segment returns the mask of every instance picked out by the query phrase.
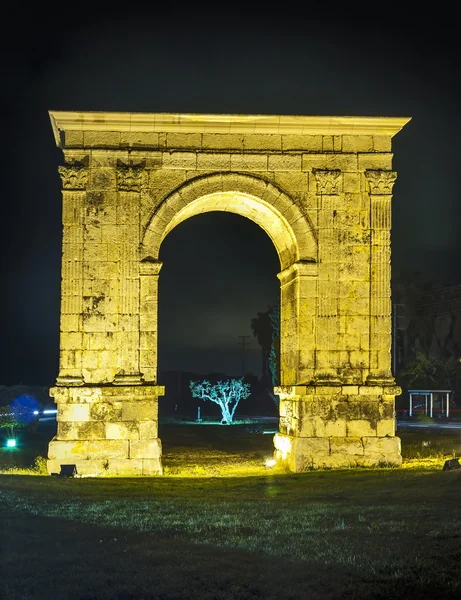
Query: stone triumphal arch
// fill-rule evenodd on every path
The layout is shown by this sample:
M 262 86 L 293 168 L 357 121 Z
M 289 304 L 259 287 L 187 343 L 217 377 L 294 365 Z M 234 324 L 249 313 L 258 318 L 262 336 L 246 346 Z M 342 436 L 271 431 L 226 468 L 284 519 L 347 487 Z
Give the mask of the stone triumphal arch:
M 60 364 L 56 385 L 50 391 L 58 406 L 58 433 L 49 445 L 48 471 L 54 473 L 71 463 L 80 475 L 153 475 L 162 473 L 161 441 L 158 436 L 158 401 L 165 389 L 157 384 L 157 293 L 160 270 L 159 251 L 163 239 L 179 222 L 206 211 L 229 211 L 250 218 L 268 233 L 280 258 L 281 312 L 281 371 L 279 432 L 274 438 L 274 455 L 296 472 L 312 468 L 358 466 L 401 465 L 400 440 L 395 436 L 394 399 L 400 392 L 390 370 L 390 236 L 392 188 L 397 175 L 392 169 L 392 138 L 410 120 L 402 118 L 50 112 L 56 143 L 64 153 L 61 167 L 63 235 Z

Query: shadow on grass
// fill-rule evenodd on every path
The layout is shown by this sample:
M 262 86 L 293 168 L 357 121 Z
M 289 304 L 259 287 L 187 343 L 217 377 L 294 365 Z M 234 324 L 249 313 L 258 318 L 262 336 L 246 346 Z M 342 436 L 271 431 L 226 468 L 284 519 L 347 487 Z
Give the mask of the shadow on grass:
M 442 580 L 431 583 L 408 583 L 391 572 L 372 577 L 341 565 L 327 566 L 316 561 L 315 556 L 311 560 L 300 563 L 250 552 L 230 550 L 188 542 L 180 538 L 131 532 L 111 527 L 102 527 L 57 518 L 3 513 L 0 520 L 3 533 L 2 548 L 2 575 L 0 586 L 4 597 L 25 600 L 157 600 L 176 599 L 219 600 L 263 598 L 269 600 L 381 599 L 453 600 L 460 597 L 445 587 Z

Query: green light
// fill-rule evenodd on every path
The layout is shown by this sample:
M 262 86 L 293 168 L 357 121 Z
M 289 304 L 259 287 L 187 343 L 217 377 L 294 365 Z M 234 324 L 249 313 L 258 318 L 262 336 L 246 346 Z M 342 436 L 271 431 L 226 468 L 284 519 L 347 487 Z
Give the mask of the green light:
M 10 448 L 15 447 L 16 447 L 16 439 L 8 439 L 7 442 L 6 446 Z

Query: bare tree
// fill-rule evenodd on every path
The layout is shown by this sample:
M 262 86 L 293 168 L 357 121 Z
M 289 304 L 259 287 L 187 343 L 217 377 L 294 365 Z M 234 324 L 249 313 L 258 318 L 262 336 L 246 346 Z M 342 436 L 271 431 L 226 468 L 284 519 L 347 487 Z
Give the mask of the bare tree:
M 231 379 L 223 380 L 213 384 L 207 380 L 190 382 L 190 389 L 193 397 L 212 402 L 216 404 L 220 407 L 222 415 L 222 424 L 231 424 L 237 407 L 241 399 L 246 399 L 250 394 L 250 383 L 243 383 L 243 378 L 238 379 L 233 378 Z

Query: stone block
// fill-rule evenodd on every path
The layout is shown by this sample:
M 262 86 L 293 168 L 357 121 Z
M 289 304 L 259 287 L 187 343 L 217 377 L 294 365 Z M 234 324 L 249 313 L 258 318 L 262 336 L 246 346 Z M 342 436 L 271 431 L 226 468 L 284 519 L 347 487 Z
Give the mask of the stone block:
M 326 158 L 326 168 L 333 170 L 340 170 L 344 172 L 344 174 L 347 172 L 353 172 L 357 170 L 357 166 L 358 162 L 356 154 L 332 154 Z
M 376 152 L 391 152 L 392 142 L 392 138 L 389 136 L 373 136 L 373 150 Z
M 110 422 L 117 422 L 121 421 L 122 413 L 122 402 L 99 402 L 91 405 L 90 410 L 90 417 L 92 420 Z
M 84 131 L 83 134 L 84 147 L 87 148 L 93 147 L 98 148 L 115 148 L 120 146 L 120 132 L 114 131 Z
M 243 150 L 244 138 L 243 134 L 237 134 L 229 133 L 231 134 L 208 133 L 204 133 L 202 137 L 202 148 L 213 149 L 224 149 Z
M 342 438 L 346 438 L 347 431 L 346 426 L 346 419 L 336 419 L 334 420 L 326 420 L 324 427 L 324 436 L 327 437 Z
M 308 182 L 308 172 L 287 171 L 285 172 L 276 172 L 274 180 L 276 184 L 277 184 L 291 194 L 298 191 L 306 192 L 308 189 L 309 180 Z
M 93 421 L 80 422 L 70 421 L 59 421 L 57 425 L 57 438 L 61 440 L 78 440 L 101 439 L 105 439 L 105 427 L 103 422 Z
M 322 135 L 312 135 L 286 134 L 282 136 L 282 147 L 283 151 L 292 151 L 317 152 L 322 152 Z
M 113 458 L 109 460 L 107 472 L 111 475 L 131 477 L 143 475 L 143 463 L 142 459 L 121 459 Z
M 88 457 L 88 441 L 70 441 L 56 440 L 55 438 L 49 443 L 48 450 L 48 458 L 51 460 L 58 460 L 67 463 L 72 463 L 74 458 L 74 460 Z
M 83 342 L 83 336 L 81 332 L 64 332 L 62 331 L 60 335 L 60 347 L 64 350 L 81 350 Z
M 90 171 L 89 188 L 92 190 L 107 190 L 116 189 L 116 175 L 114 169 L 107 167 L 101 167 L 97 168 L 92 168 Z
M 382 419 L 377 422 L 376 433 L 377 431 L 377 436 L 381 437 L 390 436 L 395 436 L 395 422 L 394 417 L 390 419 Z
M 154 401 L 146 402 L 137 401 L 135 402 L 122 402 L 122 421 L 148 421 L 157 420 L 158 410 L 158 403 Z
M 149 459 L 142 459 L 143 465 L 143 475 L 148 476 L 163 475 L 163 469 L 160 456 L 159 458 Z
M 263 150 L 280 151 L 282 148 L 282 136 L 274 134 L 244 134 L 243 141 L 245 151 L 258 150 Z
M 99 351 L 93 350 L 85 350 L 82 355 L 82 368 L 91 370 L 98 368 Z
M 109 475 L 109 461 L 106 459 L 92 459 L 90 458 L 86 460 L 80 460 L 76 462 L 77 477 L 103 477 Z
M 211 170 L 215 169 L 220 170 L 226 170 L 226 171 L 231 169 L 231 155 L 224 153 L 197 153 L 197 170 Z
M 152 132 L 120 132 L 120 146 L 126 146 L 135 148 L 137 147 L 141 148 L 150 147 L 157 148 L 159 145 L 159 134 Z
M 194 149 L 202 147 L 202 133 L 176 133 L 170 132 L 166 134 L 166 147 L 169 149 Z
M 373 136 L 365 135 L 356 136 L 352 135 L 342 135 L 342 152 L 351 152 L 355 153 L 362 152 L 373 152 Z
M 330 450 L 331 454 L 355 455 L 359 455 L 359 456 L 364 454 L 364 448 L 360 437 L 339 437 L 330 437 Z
M 129 448 L 129 440 L 123 440 L 118 439 L 114 440 L 90 440 L 87 442 L 88 446 L 88 455 L 90 459 L 128 458 Z
M 235 171 L 267 171 L 267 164 L 268 160 L 267 155 L 263 154 L 253 154 L 244 153 L 240 154 L 231 154 L 231 169 Z
M 322 151 L 325 152 L 333 152 L 333 136 L 329 135 L 325 135 L 323 136 L 322 137 Z
M 163 163 L 163 168 L 168 169 L 195 170 L 197 163 L 197 154 L 194 152 L 173 152 L 164 152 L 162 157 Z
M 140 347 L 141 351 L 147 351 L 147 357 L 153 353 L 156 354 L 157 348 L 157 333 L 150 331 L 140 331 Z
M 372 437 L 363 437 L 364 451 L 366 455 L 375 454 L 379 454 L 384 456 L 396 454 L 400 454 L 401 448 L 401 442 L 400 438 L 393 436 L 387 437 L 378 437 L 374 436 Z
M 149 440 L 130 441 L 130 458 L 155 459 L 159 459 L 162 454 L 162 450 L 161 443 L 159 439 Z
M 347 420 L 347 437 L 357 437 L 372 436 L 376 435 L 376 423 L 371 422 L 365 419 L 356 419 L 352 420 Z
M 66 148 L 70 148 L 74 147 L 81 148 L 83 145 L 83 131 L 65 131 L 64 134 L 64 143 Z
M 392 163 L 393 155 L 390 153 L 386 154 L 376 153 L 372 153 L 370 154 L 358 154 L 358 168 L 360 171 L 364 171 L 368 169 L 377 170 L 392 170 Z
M 100 437 L 104 437 L 107 439 L 136 440 L 140 438 L 139 431 L 139 426 L 137 422 L 133 421 L 129 421 L 125 422 L 105 422 L 105 435 Z
M 139 423 L 138 422 L 139 436 L 139 440 L 152 440 L 158 438 L 158 421 L 144 421 Z
M 301 171 L 302 155 L 269 155 L 268 160 L 268 170 L 273 171 Z
M 302 171 L 311 171 L 314 169 L 327 169 L 328 155 L 326 154 L 307 154 L 303 153 L 302 156 Z M 316 189 L 316 184 L 313 188 Z
M 81 422 L 90 420 L 90 406 L 87 404 L 80 404 L 67 403 L 63 404 L 58 404 L 57 421 Z

